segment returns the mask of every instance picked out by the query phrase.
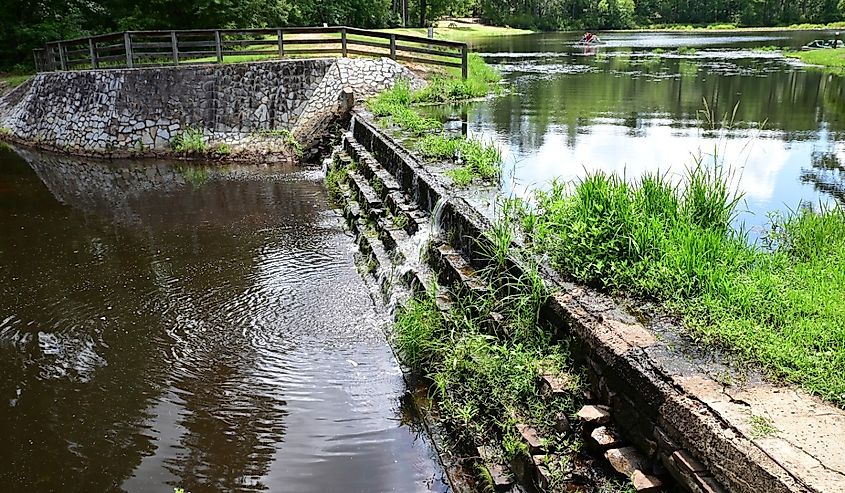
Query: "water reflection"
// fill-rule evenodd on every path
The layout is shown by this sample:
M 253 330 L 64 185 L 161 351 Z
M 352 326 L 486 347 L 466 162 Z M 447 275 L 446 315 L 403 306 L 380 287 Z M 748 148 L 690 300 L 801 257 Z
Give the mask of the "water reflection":
M 601 36 L 609 44 L 588 56 L 572 46 L 575 34 L 543 34 L 480 41 L 474 46 L 502 70 L 513 91 L 467 107 L 469 132 L 500 145 L 505 157 L 506 175 L 515 177 L 504 192 L 522 195 L 556 177 L 575 179 L 591 169 L 622 173 L 633 177 L 656 169 L 680 177 L 698 156 L 730 166 L 735 172 L 734 186 L 745 194 L 747 211 L 737 219 L 756 229 L 765 226 L 767 211 L 794 209 L 804 202 L 826 202 L 839 196 L 831 183 L 839 176 L 827 169 L 822 173 L 815 164 L 817 157 L 845 138 L 845 84 L 843 78 L 801 68 L 771 52 L 752 51 L 754 47 L 773 45 L 796 48 L 819 33 L 685 34 L 651 33 Z M 706 101 L 714 121 L 702 117 Z
M 803 168 L 800 178 L 803 183 L 811 185 L 818 191 L 835 199 L 839 206 L 845 208 L 845 167 L 840 156 L 834 152 L 815 152 L 813 156 L 812 162 L 810 167 Z
M 327 209 L 317 174 L 289 169 L 236 166 L 225 168 L 188 168 L 162 163 L 95 163 L 27 152 L 0 151 L 0 371 L 5 376 L 0 383 L 0 488 L 4 491 L 171 491 L 176 485 L 192 491 L 443 491 L 447 488 L 426 441 L 412 428 L 402 425 L 399 398 L 405 388 L 381 329 L 387 318 L 373 303 L 352 262 L 353 245 L 340 226 L 340 218 Z

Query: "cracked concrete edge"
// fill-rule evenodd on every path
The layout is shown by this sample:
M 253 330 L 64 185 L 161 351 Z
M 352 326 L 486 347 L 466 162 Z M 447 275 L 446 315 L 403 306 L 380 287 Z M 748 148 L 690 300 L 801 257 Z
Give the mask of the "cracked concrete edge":
M 717 382 L 701 371 L 679 376 L 665 370 L 664 361 L 645 350 L 661 344 L 649 330 L 608 297 L 562 281 L 547 268 L 540 271 L 555 293 L 548 308 L 559 329 L 569 328 L 604 368 L 598 371 L 617 374 L 604 378 L 612 394 L 627 394 L 626 400 L 640 406 L 639 414 L 653 429 L 651 435 L 637 441 L 655 458 L 661 460 L 676 479 L 692 491 L 715 491 L 714 479 L 730 492 L 845 492 L 845 479 L 838 462 L 845 460 L 839 451 L 845 440 L 845 411 L 792 387 L 778 387 L 766 383 L 737 391 L 733 397 Z M 393 154 L 403 167 L 415 170 L 416 174 L 412 181 L 397 179 L 406 189 L 424 182 L 444 198 L 452 214 L 463 217 L 451 221 L 460 223 L 460 248 L 472 260 L 472 238 L 490 226 L 489 221 L 462 199 L 451 195 L 402 144 L 376 127 L 365 112 L 353 112 L 360 126 L 358 135 L 369 133 L 367 146 L 371 151 L 374 144 Z M 690 475 L 675 472 L 670 450 L 660 450 L 656 436 L 664 432 L 705 465 L 707 472 Z M 809 419 L 823 418 L 830 433 L 820 436 L 817 432 L 794 443 L 797 431 L 790 422 L 797 415 L 807 415 L 806 409 L 816 409 Z M 751 401 L 751 411 L 778 415 L 773 425 L 779 429 L 777 436 L 758 438 L 753 437 L 748 411 L 740 412 Z M 763 394 L 792 395 L 792 402 L 778 404 L 778 399 L 763 398 Z M 815 448 L 827 453 L 822 457 L 802 446 L 815 439 Z M 643 424 L 621 423 L 630 432 Z M 423 207 L 433 208 L 432 200 Z

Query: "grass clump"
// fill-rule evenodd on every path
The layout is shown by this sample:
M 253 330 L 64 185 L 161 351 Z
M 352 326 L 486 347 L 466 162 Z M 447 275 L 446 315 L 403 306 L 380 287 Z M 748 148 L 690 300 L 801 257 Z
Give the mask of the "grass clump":
M 779 430 L 774 426 L 774 422 L 769 418 L 757 415 L 751 415 L 749 420 L 751 425 L 751 431 L 753 438 L 765 438 L 776 434 Z
M 697 52 L 696 48 L 684 46 L 678 48 L 678 54 L 681 55 L 693 55 Z
M 518 276 L 508 273 L 506 265 L 497 261 L 497 244 L 510 246 L 509 233 L 503 229 L 491 234 L 481 248 L 490 260 L 490 267 L 478 273 L 489 286 L 485 294 L 455 291 L 451 310 L 445 314 L 438 309 L 433 288 L 428 295 L 412 300 L 399 313 L 395 328 L 394 341 L 403 361 L 413 369 L 429 378 L 440 416 L 459 437 L 477 445 L 488 443 L 500 443 L 509 459 L 528 452 L 518 438 L 516 423 L 526 423 L 534 427 L 549 440 L 548 445 L 562 454 L 577 449 L 577 444 L 554 431 L 555 418 L 560 412 L 570 416 L 577 410 L 580 379 L 567 371 L 572 367 L 566 343 L 551 344 L 549 328 L 541 326 L 539 311 L 548 294 L 535 269 Z M 544 399 L 537 390 L 538 377 L 544 371 L 568 376 L 572 391 L 569 397 L 558 399 Z
M 421 135 L 431 132 L 442 130 L 442 123 L 434 119 L 424 117 L 411 108 L 412 94 L 410 83 L 405 80 L 400 80 L 390 89 L 369 100 L 367 106 L 375 116 L 385 118 L 387 122 L 396 125 L 402 129 L 416 135 Z
M 469 139 L 462 137 L 448 137 L 441 135 L 427 135 L 417 143 L 417 148 L 424 157 L 449 161 L 460 165 L 460 167 L 446 172 L 457 184 L 464 187 L 477 178 L 481 180 L 498 182 L 502 172 L 502 159 L 500 150 L 493 144 L 486 144 L 476 139 Z
M 732 227 L 739 199 L 729 191 L 728 180 L 720 168 L 706 169 L 700 165 L 690 170 L 683 184 L 673 185 L 664 175 L 650 174 L 631 184 L 618 176 L 595 173 L 574 184 L 553 183 L 550 190 L 536 193 L 536 207 L 520 213 L 526 235 L 538 251 L 548 255 L 555 269 L 571 279 L 609 291 L 659 300 L 682 316 L 686 327 L 703 342 L 721 345 L 768 369 L 772 375 L 793 382 L 841 406 L 845 405 L 845 288 L 845 212 L 838 208 L 817 212 L 804 210 L 789 216 L 772 216 L 769 231 L 760 245 L 751 245 L 745 235 Z
M 271 138 L 277 138 L 282 139 L 289 148 L 294 151 L 295 155 L 301 158 L 304 154 L 304 148 L 293 133 L 288 129 L 266 129 L 259 131 L 260 135 Z
M 175 136 L 170 143 L 172 150 L 179 153 L 204 153 L 209 150 L 203 131 L 201 129 L 189 127 L 182 133 Z
M 798 59 L 805 64 L 821 67 L 825 71 L 840 75 L 845 75 L 845 48 L 837 48 L 835 49 L 824 49 L 804 51 L 788 52 L 784 53 L 785 56 Z
M 426 87 L 412 94 L 412 100 L 416 102 L 439 103 L 459 101 L 483 97 L 491 93 L 497 93 L 500 89 L 498 83 L 501 79 L 500 74 L 483 60 L 481 56 L 476 53 L 468 53 L 468 75 L 467 79 L 461 79 L 460 69 L 451 69 L 445 74 L 439 74 L 434 76 Z

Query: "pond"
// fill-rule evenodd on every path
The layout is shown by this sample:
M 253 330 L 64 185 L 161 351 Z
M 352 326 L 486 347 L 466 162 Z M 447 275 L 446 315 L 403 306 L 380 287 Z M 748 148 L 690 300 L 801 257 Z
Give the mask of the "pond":
M 774 52 L 755 49 L 774 46 L 797 49 L 812 39 L 830 37 L 831 33 L 766 31 L 739 33 L 611 33 L 600 35 L 606 45 L 596 48 L 575 47 L 579 34 L 558 33 L 479 39 L 472 48 L 500 70 L 511 89 L 504 94 L 464 107 L 470 133 L 497 144 L 503 151 L 505 166 L 505 193 L 523 196 L 533 187 L 541 187 L 557 176 L 568 181 L 593 171 L 617 172 L 633 179 L 653 170 L 679 177 L 700 157 L 707 163 L 717 161 L 731 171 L 734 188 L 745 195 L 736 223 L 758 233 L 766 225 L 768 211 L 789 211 L 805 205 L 845 204 L 845 87 L 843 78 L 805 67 Z M 711 125 L 703 113 L 706 104 L 714 124 L 727 120 L 729 128 Z
M 116 491 L 172 493 L 177 486 L 193 493 L 218 491 L 375 492 L 447 491 L 443 475 L 432 448 L 406 406 L 404 379 L 383 332 L 389 316 L 372 298 L 352 259 L 356 249 L 338 214 L 328 207 L 320 171 L 257 166 L 193 167 L 160 162 L 108 163 L 85 162 L 19 150 L 0 149 L 0 428 L 0 491 Z

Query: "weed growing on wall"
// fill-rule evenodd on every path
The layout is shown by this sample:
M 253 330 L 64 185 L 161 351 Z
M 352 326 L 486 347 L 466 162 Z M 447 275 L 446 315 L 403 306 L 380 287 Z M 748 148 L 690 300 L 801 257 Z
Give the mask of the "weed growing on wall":
M 304 148 L 302 145 L 289 129 L 266 129 L 259 131 L 259 134 L 265 137 L 282 139 L 288 148 L 292 150 L 296 156 L 301 158 L 304 154 Z
M 553 427 L 559 414 L 572 415 L 578 407 L 580 378 L 571 372 L 572 365 L 566 341 L 552 343 L 549 329 L 540 325 L 539 310 L 548 295 L 535 269 L 519 275 L 513 273 L 495 255 L 506 255 L 510 248 L 508 226 L 501 226 L 478 243 L 485 256 L 491 254 L 489 266 L 478 273 L 480 280 L 488 284 L 484 292 L 453 290 L 453 305 L 448 313 L 440 312 L 435 297 L 437 286 L 432 286 L 427 295 L 412 300 L 399 312 L 395 329 L 394 342 L 404 362 L 430 379 L 441 418 L 463 438 L 474 444 L 494 443 L 500 445 L 509 459 L 529 453 L 516 432 L 517 423 L 527 423 L 536 428 L 549 440 L 548 445 L 564 455 L 578 451 L 579 440 L 556 433 Z M 537 390 L 538 378 L 544 371 L 565 375 L 571 386 L 570 396 L 558 399 L 544 399 Z
M 172 150 L 179 153 L 194 153 L 199 154 L 204 153 L 209 149 L 202 129 L 192 128 L 189 127 L 182 133 L 175 136 L 170 143 Z

